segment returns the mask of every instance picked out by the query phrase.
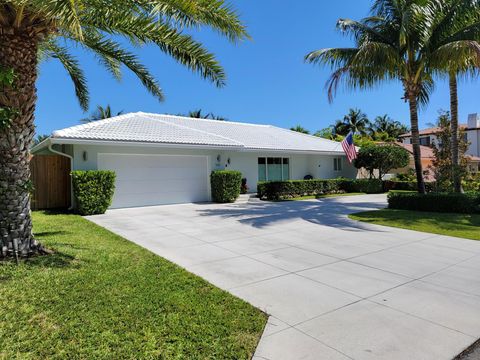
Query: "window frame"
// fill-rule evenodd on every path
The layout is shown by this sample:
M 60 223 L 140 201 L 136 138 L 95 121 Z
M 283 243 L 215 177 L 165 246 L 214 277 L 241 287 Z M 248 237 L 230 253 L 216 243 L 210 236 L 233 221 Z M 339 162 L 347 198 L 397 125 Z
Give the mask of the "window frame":
M 277 165 L 281 165 L 281 180 L 279 181 L 287 181 L 291 179 L 291 158 L 289 157 L 280 156 L 276 157 L 263 156 L 259 156 L 257 159 L 257 176 L 258 174 L 258 166 L 261 165 L 259 162 L 260 159 L 264 159 L 265 171 L 265 181 L 275 181 L 269 179 L 268 165 Z M 284 165 L 288 166 L 288 177 L 289 178 L 285 179 L 284 174 Z M 279 158 L 281 164 L 276 164 L 276 160 L 277 162 Z M 271 163 L 269 164 L 269 159 L 271 159 Z M 286 164 L 285 160 L 287 160 Z
M 343 157 L 334 157 L 333 160 L 333 168 L 334 172 L 342 172 L 343 170 Z

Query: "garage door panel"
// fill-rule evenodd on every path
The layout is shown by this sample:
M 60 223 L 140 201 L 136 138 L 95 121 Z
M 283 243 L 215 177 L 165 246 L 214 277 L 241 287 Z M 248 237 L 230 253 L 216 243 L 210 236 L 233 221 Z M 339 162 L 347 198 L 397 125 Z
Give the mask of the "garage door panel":
M 203 180 L 206 175 L 206 169 L 175 168 L 171 167 L 165 168 L 143 168 L 117 169 L 116 172 L 118 178 L 125 180 L 137 181 L 154 178 L 159 181 L 166 180 L 176 180 L 184 178 L 187 179 L 192 179 Z
M 114 170 L 116 174 L 116 188 L 111 208 L 143 206 L 208 201 L 208 184 L 207 157 L 197 156 L 180 156 L 160 155 L 156 156 L 142 155 L 98 154 L 98 169 Z
M 163 181 L 160 183 L 153 183 L 150 181 L 134 181 L 116 180 L 116 193 L 122 193 L 139 194 L 146 193 L 167 194 L 172 192 L 179 193 L 186 192 L 191 193 L 202 192 L 203 195 L 207 191 L 207 187 L 202 184 L 192 184 L 191 182 L 183 180 L 173 180 Z

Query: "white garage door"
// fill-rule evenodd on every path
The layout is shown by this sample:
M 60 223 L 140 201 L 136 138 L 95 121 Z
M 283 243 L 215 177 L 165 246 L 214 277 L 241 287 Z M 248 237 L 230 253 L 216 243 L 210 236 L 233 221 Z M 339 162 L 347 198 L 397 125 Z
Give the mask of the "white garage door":
M 104 170 L 113 170 L 116 174 L 116 188 L 111 208 L 133 207 L 154 205 L 197 202 L 208 201 L 208 190 L 207 157 L 199 156 L 138 155 L 137 155 L 98 154 L 98 168 Z

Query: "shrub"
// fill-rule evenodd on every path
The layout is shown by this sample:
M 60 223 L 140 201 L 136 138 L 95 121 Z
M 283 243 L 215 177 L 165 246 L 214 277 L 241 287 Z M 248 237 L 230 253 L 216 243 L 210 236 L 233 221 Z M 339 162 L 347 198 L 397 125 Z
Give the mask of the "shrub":
M 212 201 L 219 203 L 225 203 L 234 202 L 239 197 L 241 189 L 242 179 L 242 175 L 239 171 L 223 170 L 213 171 L 211 174 L 211 183 Z
M 306 196 L 312 196 L 328 194 L 355 192 L 376 193 L 383 193 L 383 188 L 382 181 L 377 179 L 361 179 L 357 180 L 341 178 L 336 179 L 324 179 L 302 180 L 279 181 L 267 182 L 259 182 L 257 186 L 258 197 L 267 200 L 283 200 Z
M 305 196 L 311 196 L 343 192 L 342 187 L 343 179 L 323 179 L 321 180 L 295 180 L 283 181 L 261 182 L 257 184 L 257 191 L 258 195 L 261 199 L 272 200 L 283 200 Z
M 417 183 L 416 181 L 403 181 L 387 180 L 385 181 L 384 182 L 384 192 L 395 190 L 417 191 L 418 190 Z M 435 183 L 433 182 L 427 182 L 426 181 L 425 186 L 427 192 L 431 192 L 434 191 L 435 187 Z
M 420 194 L 412 192 L 402 192 L 397 191 L 388 193 L 388 200 L 389 208 L 396 209 L 418 211 L 444 212 L 447 213 L 480 213 L 480 193 L 468 193 L 464 194 L 454 193 L 436 193 Z
M 403 148 L 399 146 L 390 144 L 381 144 L 383 145 L 370 144 L 362 147 L 359 152 L 357 158 L 354 162 L 354 166 L 359 169 L 364 168 L 370 173 L 370 177 L 373 177 L 374 171 L 377 170 L 379 174 L 379 179 L 380 179 L 391 170 L 394 169 L 402 168 L 408 165 L 410 157 L 408 152 Z
M 72 174 L 73 190 L 76 202 L 77 211 L 82 215 L 92 215 L 105 213 L 108 208 L 111 204 L 115 188 L 115 180 L 116 176 L 113 171 L 106 171 L 95 170 L 91 171 L 73 171 Z
M 247 184 L 247 180 L 246 178 L 242 178 L 241 185 L 241 194 L 247 194 L 249 189 L 248 185 Z
M 314 196 L 319 195 L 345 192 L 344 188 L 347 188 L 346 183 L 353 181 L 351 180 L 338 178 L 340 179 L 324 179 L 302 180 L 277 181 L 267 182 L 262 182 L 258 183 L 257 188 L 258 195 L 261 199 L 272 200 L 282 200 L 305 196 Z
M 382 180 L 378 179 L 357 179 L 355 180 L 344 180 L 343 185 L 343 189 L 347 192 L 361 192 L 369 194 L 383 193 L 383 184 Z

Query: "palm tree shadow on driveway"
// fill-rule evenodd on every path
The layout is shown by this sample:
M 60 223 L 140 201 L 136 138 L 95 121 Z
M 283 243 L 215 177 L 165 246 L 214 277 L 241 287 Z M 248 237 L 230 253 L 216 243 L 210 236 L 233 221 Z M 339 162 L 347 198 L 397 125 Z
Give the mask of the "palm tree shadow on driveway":
M 381 228 L 349 219 L 347 215 L 358 212 L 385 208 L 385 202 L 367 202 L 369 201 L 349 202 L 343 201 L 338 198 L 332 198 L 319 200 L 299 201 L 271 202 L 263 201 L 250 202 L 246 204 L 234 204 L 212 208 L 211 205 L 207 208 L 199 210 L 201 216 L 214 216 L 226 219 L 237 219 L 239 223 L 251 226 L 257 228 L 263 228 L 277 224 L 287 224 L 293 221 L 303 220 L 309 223 L 329 227 L 338 228 L 347 231 L 370 231 L 383 232 Z

